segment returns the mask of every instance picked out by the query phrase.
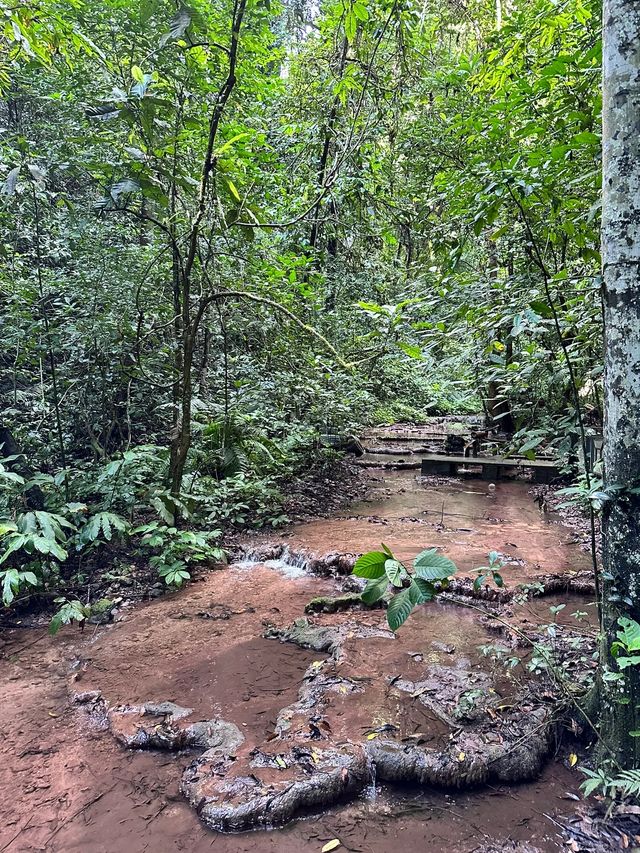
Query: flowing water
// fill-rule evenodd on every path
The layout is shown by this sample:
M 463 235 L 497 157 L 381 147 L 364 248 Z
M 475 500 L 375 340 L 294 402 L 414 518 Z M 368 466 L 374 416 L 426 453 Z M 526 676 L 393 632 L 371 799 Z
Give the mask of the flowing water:
M 273 830 L 225 836 L 206 830 L 178 791 L 181 771 L 192 755 L 126 751 L 69 703 L 70 692 L 98 689 L 112 705 L 170 700 L 193 709 L 202 718 L 220 716 L 236 723 L 250 743 L 259 744 L 271 737 L 279 710 L 295 701 L 306 667 L 325 656 L 262 637 L 267 625 L 285 626 L 301 616 L 310 598 L 337 593 L 336 580 L 307 574 L 307 554 L 334 552 L 360 553 L 384 542 L 404 560 L 426 547 L 439 547 L 466 572 L 484 563 L 488 551 L 497 550 L 507 562 L 506 583 L 531 582 L 545 573 L 580 571 L 590 564 L 571 531 L 537 509 L 524 482 L 499 483 L 493 491 L 480 481 L 424 481 L 413 471 L 371 471 L 369 495 L 336 517 L 301 523 L 268 538 L 285 546 L 278 557 L 259 563 L 260 538 L 246 544 L 244 561 L 222 571 L 212 572 L 182 591 L 133 608 L 125 620 L 82 635 L 67 627 L 53 640 L 43 630 L 11 630 L 2 639 L 0 723 L 3 733 L 0 768 L 0 850 L 12 852 L 37 850 L 91 853 L 167 853 L 171 851 L 242 853 L 253 851 L 319 851 L 329 840 L 338 839 L 343 850 L 382 853 L 393 849 L 430 851 L 567 850 L 558 822 L 572 813 L 582 775 L 562 755 L 550 762 L 536 782 L 515 786 L 497 785 L 464 792 L 391 788 L 374 783 L 360 799 Z M 427 732 L 435 741 L 448 735 L 440 722 L 411 697 L 400 703 L 382 689 L 384 675 L 425 659 L 450 668 L 488 666 L 477 648 L 491 638 L 475 616 L 449 605 L 433 605 L 414 614 L 395 643 L 384 637 L 354 646 L 344 672 L 368 680 L 357 702 L 335 700 L 336 738 L 393 719 L 406 733 Z M 548 621 L 549 599 L 531 604 L 522 619 Z M 318 616 L 318 625 L 358 618 L 354 613 Z M 361 617 L 383 632 L 384 612 L 373 611 Z M 565 613 L 589 603 L 567 596 Z M 498 687 L 508 695 L 508 683 Z

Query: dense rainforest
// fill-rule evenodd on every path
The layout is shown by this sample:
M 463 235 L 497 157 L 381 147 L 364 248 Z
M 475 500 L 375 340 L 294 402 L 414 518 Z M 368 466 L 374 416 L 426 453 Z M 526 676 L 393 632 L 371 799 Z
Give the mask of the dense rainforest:
M 638 286 L 640 10 L 637 0 L 611 0 L 605 19 L 604 85 L 601 4 L 595 0 L 322 0 L 190 0 L 186 3 L 163 0 L 34 0 L 15 6 L 3 0 L 0 46 L 0 569 L 4 625 L 45 618 L 59 637 L 114 610 L 113 598 L 141 578 L 153 595 L 184 588 L 237 557 L 238 543 L 343 504 L 357 493 L 363 470 L 343 460 L 396 432 L 451 428 L 447 450 L 466 455 L 488 440 L 499 456 L 555 466 L 556 478 L 548 492 L 583 529 L 595 604 L 589 678 L 569 679 L 569 664 L 539 660 L 530 670 L 555 681 L 584 738 L 592 741 L 582 789 L 620 807 L 640 791 L 640 647 L 637 412 Z M 455 587 L 456 564 L 433 548 L 409 563 L 393 551 L 352 540 L 356 575 L 369 581 L 354 597 L 373 607 L 384 599 L 389 624 L 400 635 L 412 609 Z M 497 545 L 475 575 L 471 593 L 506 590 L 509 561 Z M 419 529 L 415 544 L 432 541 Z

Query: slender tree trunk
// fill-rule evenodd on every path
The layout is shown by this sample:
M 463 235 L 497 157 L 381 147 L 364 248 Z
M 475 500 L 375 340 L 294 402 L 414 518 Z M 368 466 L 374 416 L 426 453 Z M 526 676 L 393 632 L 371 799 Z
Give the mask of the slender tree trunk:
M 324 131 L 323 146 L 318 168 L 317 186 L 319 191 L 323 190 L 326 179 L 328 162 L 340 105 L 340 99 L 337 94 L 333 100 L 326 126 Z M 322 205 L 322 201 L 318 201 L 313 212 L 313 218 L 309 241 L 311 248 L 316 250 L 320 229 L 320 223 L 319 219 Z M 348 50 L 348 41 L 345 36 L 342 44 L 337 75 L 341 79 L 345 69 Z
M 602 241 L 605 316 L 604 461 L 606 489 L 616 485 L 624 488 L 640 486 L 640 46 L 640 0 L 604 0 L 603 84 L 603 206 Z M 610 653 L 611 642 L 615 639 L 620 615 L 640 622 L 640 496 L 624 491 L 605 504 L 603 519 L 604 611 L 602 657 L 602 673 L 619 670 Z M 624 768 L 640 767 L 640 738 L 629 735 L 640 730 L 640 666 L 625 669 L 624 688 L 616 681 L 601 680 L 600 735 L 616 761 Z
M 41 235 L 40 222 L 40 211 L 35 182 L 32 182 L 32 195 L 34 210 L 36 237 L 36 251 L 38 287 L 40 308 L 42 313 L 52 387 L 52 398 L 55 422 L 60 455 L 60 460 L 64 473 L 64 484 L 65 498 L 69 501 L 69 491 L 66 455 L 60 409 L 60 396 L 58 387 L 56 363 L 49 320 L 47 301 L 45 297 L 42 273 Z
M 197 328 L 193 331 L 187 330 L 184 336 L 182 348 L 182 362 L 181 395 L 179 410 L 179 417 L 176 435 L 171 446 L 170 468 L 171 488 L 171 494 L 176 497 L 180 494 L 187 458 L 191 443 L 192 371 L 195 340 Z
M 174 415 L 170 449 L 169 478 L 171 494 L 176 497 L 180 494 L 184 472 L 191 441 L 192 377 L 193 356 L 200 322 L 208 300 L 201 301 L 199 308 L 192 314 L 191 297 L 192 285 L 202 227 L 211 199 L 211 184 L 216 168 L 215 144 L 225 108 L 235 86 L 241 28 L 248 0 L 235 0 L 228 55 L 228 72 L 219 90 L 210 116 L 207 146 L 203 164 L 196 210 L 187 242 L 186 255 L 182 261 L 178 251 L 177 236 L 172 234 L 174 303 L 175 318 L 174 329 L 176 344 L 175 379 L 173 390 Z M 174 159 L 174 173 L 172 197 L 176 194 L 176 162 Z M 205 274 L 207 270 L 200 267 L 200 273 Z M 176 512 L 176 522 L 180 514 Z

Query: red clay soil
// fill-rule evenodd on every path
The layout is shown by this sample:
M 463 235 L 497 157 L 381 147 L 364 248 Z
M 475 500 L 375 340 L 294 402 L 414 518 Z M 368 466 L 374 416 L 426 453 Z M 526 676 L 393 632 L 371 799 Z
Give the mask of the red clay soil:
M 582 775 L 559 762 L 549 765 L 538 782 L 512 787 L 498 787 L 451 795 L 429 790 L 378 790 L 375 800 L 366 798 L 270 832 L 223 835 L 205 829 L 179 792 L 180 776 L 193 754 L 127 751 L 69 700 L 72 693 L 98 689 L 111 705 L 169 700 L 194 709 L 194 719 L 218 716 L 236 723 L 249 742 L 260 743 L 272 732 L 279 710 L 295 701 L 305 668 L 325 656 L 261 637 L 267 625 L 283 627 L 302 615 L 309 598 L 336 592 L 335 581 L 325 578 L 286 579 L 275 570 L 260 567 L 213 572 L 184 590 L 130 610 L 123 621 L 84 632 L 65 627 L 55 639 L 47 636 L 45 628 L 7 631 L 0 640 L 0 724 L 3 734 L 0 767 L 0 852 L 49 851 L 88 853 L 152 853 L 220 851 L 224 853 L 319 851 L 326 842 L 337 837 L 345 850 L 382 852 L 397 848 L 430 851 L 516 850 L 566 850 L 566 844 L 552 818 L 571 814 Z M 367 505 L 394 518 L 387 526 L 346 518 L 295 527 L 294 539 L 312 550 L 363 551 L 383 540 L 403 556 L 431 545 L 443 545 L 446 553 L 469 567 L 492 549 L 519 556 L 525 565 L 513 570 L 517 577 L 584 566 L 582 555 L 570 546 L 567 531 L 538 519 L 519 485 L 499 485 L 490 518 L 505 517 L 505 526 L 488 518 L 474 518 L 474 534 L 397 521 L 404 514 L 418 517 L 427 504 L 438 508 L 441 490 L 424 504 L 413 493 Z M 415 630 L 405 632 L 391 653 L 398 660 L 417 655 L 451 667 L 462 658 L 478 666 L 477 648 L 487 637 L 475 618 L 450 606 L 412 616 Z M 442 731 L 423 706 L 379 694 L 374 688 L 349 724 L 368 728 L 395 719 L 407 733 L 430 727 L 435 735 Z M 376 641 L 367 660 L 366 646 L 358 646 L 362 659 L 348 664 L 352 674 L 371 675 L 384 664 Z M 463 484 L 445 499 L 450 511 L 484 506 L 484 499 L 460 497 L 468 485 Z M 347 623 L 358 615 L 346 613 L 316 617 L 317 624 Z M 366 620 L 382 626 L 384 612 L 371 612 Z M 437 641 L 456 647 L 455 655 L 435 645 Z M 334 718 L 339 729 L 341 716 L 338 702 Z

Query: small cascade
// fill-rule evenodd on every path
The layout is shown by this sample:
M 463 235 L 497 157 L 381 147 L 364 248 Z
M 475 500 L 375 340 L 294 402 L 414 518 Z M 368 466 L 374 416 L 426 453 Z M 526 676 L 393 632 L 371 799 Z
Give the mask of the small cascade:
M 363 790 L 361 795 L 363 799 L 370 803 L 375 803 L 377 799 L 376 774 L 376 767 L 375 763 L 369 755 L 368 762 L 369 760 L 369 770 L 371 781 Z
M 279 545 L 268 549 L 259 549 L 246 552 L 241 559 L 232 563 L 236 568 L 249 569 L 258 565 L 262 565 L 280 572 L 286 577 L 292 579 L 303 577 L 308 573 L 309 557 L 304 551 L 291 551 L 288 545 Z

